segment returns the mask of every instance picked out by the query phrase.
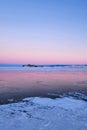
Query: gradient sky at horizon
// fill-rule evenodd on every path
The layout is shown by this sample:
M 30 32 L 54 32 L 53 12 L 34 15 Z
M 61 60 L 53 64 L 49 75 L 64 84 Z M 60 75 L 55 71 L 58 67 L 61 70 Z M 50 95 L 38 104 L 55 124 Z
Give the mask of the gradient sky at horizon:
M 41 64 L 39 63 L 50 64 L 58 63 L 61 64 L 87 64 L 87 11 L 87 0 L 0 0 L 0 63 L 32 63 Z

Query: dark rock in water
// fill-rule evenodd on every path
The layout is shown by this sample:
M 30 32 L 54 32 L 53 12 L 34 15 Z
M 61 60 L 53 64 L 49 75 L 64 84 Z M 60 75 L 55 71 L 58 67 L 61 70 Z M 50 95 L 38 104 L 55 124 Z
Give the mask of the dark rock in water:
M 26 65 L 22 65 L 22 67 L 39 67 L 36 65 L 28 64 Z
M 28 64 L 26 65 L 22 65 L 22 67 L 50 67 L 47 65 L 36 65 L 32 64 Z
M 25 67 L 25 65 L 22 65 L 22 67 Z

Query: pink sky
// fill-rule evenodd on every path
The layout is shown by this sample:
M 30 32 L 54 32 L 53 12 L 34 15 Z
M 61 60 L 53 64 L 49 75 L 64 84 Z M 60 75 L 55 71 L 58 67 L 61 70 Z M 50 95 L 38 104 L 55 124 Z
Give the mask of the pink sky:
M 7 0 L 5 0 L 0 2 L 0 63 L 26 63 L 47 64 L 87 64 L 87 33 L 87 2 L 73 0 L 72 3 L 70 0 L 68 3 L 63 0 L 63 1 L 48 0 L 46 1 L 28 1 L 26 2 L 22 1 L 18 1 L 16 0 L 11 2 Z

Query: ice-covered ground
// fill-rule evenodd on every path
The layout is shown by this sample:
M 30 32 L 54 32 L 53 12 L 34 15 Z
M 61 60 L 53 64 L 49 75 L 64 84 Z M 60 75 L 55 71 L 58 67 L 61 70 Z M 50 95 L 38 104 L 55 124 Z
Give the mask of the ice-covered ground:
M 27 98 L 22 101 L 23 102 L 9 104 L 5 105 L 0 105 L 0 130 L 87 130 L 87 102 L 80 100 L 73 99 L 72 97 L 56 98 L 58 99 L 42 98 L 37 97 L 33 98 Z

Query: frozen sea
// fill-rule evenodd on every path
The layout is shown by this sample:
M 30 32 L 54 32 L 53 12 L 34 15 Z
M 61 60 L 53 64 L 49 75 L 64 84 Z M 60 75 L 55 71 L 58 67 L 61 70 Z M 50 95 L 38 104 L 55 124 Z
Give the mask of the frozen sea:
M 42 67 L 22 67 L 22 65 L 0 65 L 0 130 L 65 130 L 87 130 L 87 65 L 50 65 Z
M 86 102 L 82 100 L 78 100 L 71 97 L 58 98 L 54 99 L 47 98 L 33 97 L 31 98 L 27 98 L 20 102 L 16 103 L 9 104 L 0 106 L 0 130 L 65 130 L 87 130 L 87 102 Z

